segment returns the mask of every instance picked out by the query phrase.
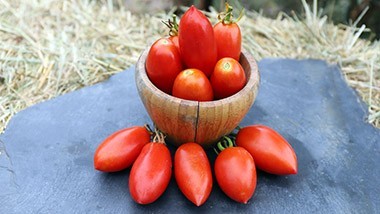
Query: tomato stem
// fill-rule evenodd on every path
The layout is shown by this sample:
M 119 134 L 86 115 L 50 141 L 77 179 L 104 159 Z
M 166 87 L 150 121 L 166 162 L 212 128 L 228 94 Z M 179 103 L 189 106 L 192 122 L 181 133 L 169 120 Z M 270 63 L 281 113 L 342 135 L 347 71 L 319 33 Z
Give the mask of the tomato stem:
M 165 140 L 166 136 L 165 134 L 155 127 L 154 135 L 153 140 L 153 142 L 165 144 L 166 146 L 166 144 Z
M 226 148 L 224 147 L 223 147 L 221 142 L 219 142 L 218 141 L 217 146 L 219 150 L 220 151 L 222 151 Z
M 217 155 L 225 149 L 227 148 L 236 146 L 234 142 L 236 138 L 228 136 L 223 136 L 222 140 L 221 138 L 220 140 L 216 145 L 217 148 L 213 148 Z
M 150 124 L 145 124 L 144 126 L 149 133 L 151 137 L 154 133 L 154 132 L 149 125 Z
M 238 22 L 242 17 L 244 14 L 244 8 L 241 10 L 239 15 L 237 19 L 235 20 L 233 20 L 233 7 L 228 4 L 228 2 L 225 3 L 226 10 L 218 14 L 218 20 L 224 24 L 226 24 L 226 25 Z
M 163 21 L 162 19 L 162 23 L 166 25 L 169 29 L 169 36 L 178 36 L 178 32 L 179 26 L 176 20 L 176 16 L 177 15 L 173 14 L 172 19 L 173 20 L 169 19 L 167 20 L 169 21 Z
M 226 147 L 233 147 L 234 145 L 234 144 L 230 138 L 226 136 L 224 136 L 224 139 L 228 142 L 228 146 Z

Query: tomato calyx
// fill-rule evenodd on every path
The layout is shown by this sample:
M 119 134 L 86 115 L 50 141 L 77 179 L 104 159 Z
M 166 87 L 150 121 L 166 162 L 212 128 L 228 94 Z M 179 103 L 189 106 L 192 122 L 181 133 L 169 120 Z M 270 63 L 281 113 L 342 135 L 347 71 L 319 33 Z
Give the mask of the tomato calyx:
M 162 23 L 166 25 L 169 29 L 169 36 L 178 36 L 178 32 L 179 26 L 176 19 L 177 16 L 174 13 L 172 16 L 172 19 L 168 19 L 167 21 L 162 20 Z
M 165 139 L 166 137 L 166 135 L 158 129 L 156 127 L 154 133 L 154 134 L 152 142 L 155 143 L 160 143 L 166 145 Z
M 228 2 L 226 2 L 225 5 L 225 11 L 219 13 L 218 16 L 218 20 L 224 24 L 226 24 L 226 25 L 238 22 L 242 17 L 244 13 L 244 8 L 241 10 L 239 15 L 237 19 L 235 20 L 233 20 L 233 7 L 228 4 Z
M 223 136 L 220 140 L 220 141 L 217 142 L 216 147 L 213 148 L 217 155 L 225 149 L 230 147 L 234 147 L 236 146 L 236 142 L 235 144 L 237 134 L 241 128 L 240 126 L 237 126 L 232 132 L 227 135 Z
M 149 124 L 145 124 L 144 126 L 145 128 L 149 133 L 152 138 L 152 142 L 155 143 L 161 143 L 165 145 L 166 145 L 165 138 L 166 138 L 166 134 L 165 134 L 156 127 L 154 127 L 154 130 L 151 128 Z
M 228 136 L 223 136 L 222 138 L 216 145 L 217 148 L 213 148 L 216 153 L 217 154 L 218 154 L 224 150 L 230 147 L 234 147 L 235 145 L 234 140 L 232 139 Z

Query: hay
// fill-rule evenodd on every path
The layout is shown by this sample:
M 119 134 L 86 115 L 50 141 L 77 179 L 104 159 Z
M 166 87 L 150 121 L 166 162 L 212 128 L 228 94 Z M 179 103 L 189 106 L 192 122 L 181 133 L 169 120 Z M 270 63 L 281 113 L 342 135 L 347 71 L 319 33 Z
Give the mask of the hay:
M 33 0 L 29 1 L 13 0 L 0 0 L 0 131 L 4 129 L 13 114 L 31 105 L 106 79 L 111 75 L 121 71 L 135 64 L 141 52 L 146 46 L 167 33 L 160 20 L 170 18 L 170 13 L 152 14 L 133 14 L 120 3 L 115 3 L 96 1 L 79 1 Z M 349 85 L 355 88 L 368 105 L 369 113 L 368 121 L 380 128 L 380 42 L 370 42 L 359 38 L 361 33 L 368 30 L 363 26 L 334 25 L 328 22 L 326 17 L 321 17 L 316 10 L 311 11 L 309 6 L 303 1 L 306 12 L 304 18 L 282 14 L 275 19 L 269 19 L 256 12 L 247 12 L 247 16 L 240 21 L 244 37 L 244 46 L 258 59 L 265 57 L 317 58 L 340 64 Z M 208 14 L 215 17 L 215 11 Z

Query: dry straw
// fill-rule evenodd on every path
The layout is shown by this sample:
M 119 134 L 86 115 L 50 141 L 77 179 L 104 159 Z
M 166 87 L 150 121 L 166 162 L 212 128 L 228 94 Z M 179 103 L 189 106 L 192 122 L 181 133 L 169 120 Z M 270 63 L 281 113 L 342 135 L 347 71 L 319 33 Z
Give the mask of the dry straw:
M 0 0 L 0 133 L 4 128 L 12 116 L 17 112 L 31 105 L 106 79 L 111 75 L 134 65 L 143 49 L 159 37 L 166 35 L 167 31 L 160 21 L 168 19 L 172 13 L 146 14 L 133 14 L 122 4 L 109 1 L 42 0 L 20 1 Z M 328 22 L 326 17 L 321 17 L 315 7 L 311 8 L 304 1 L 305 17 L 301 18 L 279 14 L 277 19 L 269 19 L 256 12 L 246 12 L 246 16 L 240 22 L 244 37 L 244 46 L 258 59 L 265 57 L 314 58 L 339 64 L 349 85 L 355 88 L 368 106 L 369 114 L 368 121 L 380 128 L 380 42 L 370 42 L 359 38 L 361 33 L 369 30 L 362 26 L 334 25 Z M 216 11 L 209 13 L 216 20 Z

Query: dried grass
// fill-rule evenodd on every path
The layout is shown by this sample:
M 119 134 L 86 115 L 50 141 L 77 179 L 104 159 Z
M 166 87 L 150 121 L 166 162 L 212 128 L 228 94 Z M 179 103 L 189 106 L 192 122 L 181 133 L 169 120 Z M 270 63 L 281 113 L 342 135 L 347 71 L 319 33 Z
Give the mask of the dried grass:
M 120 3 L 81 0 L 83 1 L 33 0 L 29 1 L 13 0 L 0 0 L 0 133 L 15 113 L 31 105 L 106 79 L 111 75 L 134 65 L 143 49 L 159 37 L 164 36 L 166 32 L 160 20 L 169 18 L 171 13 L 149 14 L 133 14 Z M 244 46 L 258 59 L 265 57 L 317 58 L 340 64 L 349 85 L 355 88 L 369 107 L 368 121 L 380 128 L 380 42 L 370 42 L 359 38 L 360 34 L 367 29 L 362 25 L 359 29 L 355 26 L 335 25 L 328 22 L 326 17 L 321 17 L 316 10 L 311 11 L 309 6 L 303 1 L 306 12 L 305 18 L 280 14 L 277 19 L 269 19 L 256 12 L 247 12 L 247 16 L 240 22 L 243 33 Z M 215 16 L 215 11 L 208 15 Z

